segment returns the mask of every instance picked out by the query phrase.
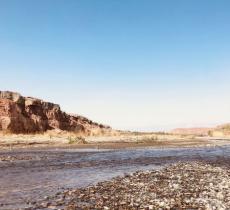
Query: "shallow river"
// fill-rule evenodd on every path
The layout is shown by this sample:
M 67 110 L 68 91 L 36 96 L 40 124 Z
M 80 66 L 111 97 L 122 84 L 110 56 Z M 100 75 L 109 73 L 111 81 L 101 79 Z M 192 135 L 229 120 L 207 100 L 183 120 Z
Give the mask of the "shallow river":
M 213 160 L 224 157 L 230 157 L 230 146 L 220 146 L 222 147 L 199 148 L 184 148 L 174 149 L 170 148 L 158 149 L 150 148 L 114 150 L 80 149 L 63 149 L 41 150 L 20 150 L 8 152 L 0 151 L 0 157 L 15 157 L 14 161 L 0 161 L 0 209 L 18 209 L 26 206 L 26 202 L 42 199 L 46 196 L 52 195 L 67 188 L 84 187 L 105 180 L 110 179 L 115 176 L 122 175 L 139 170 L 157 169 L 171 163 L 179 161 L 202 160 Z

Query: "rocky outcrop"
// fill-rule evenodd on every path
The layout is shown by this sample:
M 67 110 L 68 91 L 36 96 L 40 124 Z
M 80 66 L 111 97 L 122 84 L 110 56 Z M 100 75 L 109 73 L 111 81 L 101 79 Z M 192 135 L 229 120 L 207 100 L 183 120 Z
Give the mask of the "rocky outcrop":
M 43 101 L 42 100 L 30 97 L 24 97 L 17 93 L 12 92 L 8 91 L 0 91 L 0 130 L 7 131 L 14 133 L 30 133 L 43 132 L 48 130 L 57 129 L 66 131 L 79 132 L 89 134 L 93 131 L 103 132 L 111 129 L 111 127 L 100 124 L 94 122 L 84 117 L 76 115 L 71 115 L 66 113 L 61 110 L 59 105 Z

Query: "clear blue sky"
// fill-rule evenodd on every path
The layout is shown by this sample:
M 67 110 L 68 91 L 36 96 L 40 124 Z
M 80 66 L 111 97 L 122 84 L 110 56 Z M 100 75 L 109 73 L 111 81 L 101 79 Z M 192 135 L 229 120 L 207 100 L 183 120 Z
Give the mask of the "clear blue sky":
M 184 126 L 206 126 L 230 121 L 230 8 L 230 1 L 226 0 L 111 0 L 41 0 L 37 1 L 25 0 L 1 0 L 0 8 L 0 89 L 18 91 L 24 95 L 37 97 L 61 104 L 62 109 L 68 112 L 82 114 L 96 121 L 109 124 L 115 128 L 134 129 L 165 129 Z

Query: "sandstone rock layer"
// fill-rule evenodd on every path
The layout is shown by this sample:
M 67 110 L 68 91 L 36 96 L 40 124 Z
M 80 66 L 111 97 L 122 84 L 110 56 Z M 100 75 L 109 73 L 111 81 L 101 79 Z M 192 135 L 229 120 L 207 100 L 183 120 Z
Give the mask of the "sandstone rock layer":
M 12 92 L 8 91 L 0 91 L 0 130 L 6 131 L 14 133 L 30 133 L 43 132 L 49 130 L 55 129 L 74 132 L 81 132 L 89 135 L 93 131 L 97 131 L 98 133 L 107 131 L 111 129 L 111 127 L 100 124 L 94 122 L 84 117 L 76 115 L 71 115 L 66 113 L 61 110 L 59 105 L 43 101 L 42 100 L 30 97 L 24 97 L 17 93 Z

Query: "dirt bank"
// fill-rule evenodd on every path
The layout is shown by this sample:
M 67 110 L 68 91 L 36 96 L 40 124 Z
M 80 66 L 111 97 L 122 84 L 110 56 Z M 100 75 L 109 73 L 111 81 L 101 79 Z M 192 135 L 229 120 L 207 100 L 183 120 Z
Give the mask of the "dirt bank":
M 168 135 L 162 135 L 157 137 L 154 135 L 143 135 L 137 136 L 133 135 L 125 136 L 106 136 L 84 137 L 80 137 L 68 134 L 64 135 L 57 135 L 53 136 L 48 134 L 42 135 L 0 135 L 0 149 L 5 150 L 9 150 L 21 148 L 85 148 L 91 148 L 110 149 L 133 148 L 140 147 L 189 147 L 206 146 L 210 146 L 223 145 L 230 144 L 230 139 L 199 138 L 194 138 L 184 137 L 182 138 L 178 136 Z

